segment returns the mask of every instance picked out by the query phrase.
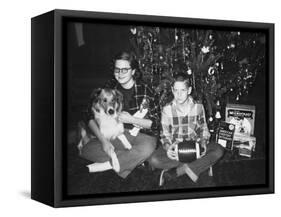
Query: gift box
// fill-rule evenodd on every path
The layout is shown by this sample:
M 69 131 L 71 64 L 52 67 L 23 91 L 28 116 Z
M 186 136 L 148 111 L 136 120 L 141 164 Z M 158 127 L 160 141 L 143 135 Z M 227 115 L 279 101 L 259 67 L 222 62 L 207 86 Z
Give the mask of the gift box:
M 248 157 L 251 158 L 252 154 L 252 149 L 249 149 L 248 146 L 242 145 L 241 145 L 239 149 L 239 155 L 242 156 Z
M 254 134 L 255 118 L 255 106 L 250 105 L 232 104 L 227 104 L 226 107 L 226 111 L 225 118 L 226 122 L 230 123 L 235 125 L 235 129 L 233 141 L 234 141 L 233 146 L 234 148 L 238 148 L 238 151 L 239 155 L 247 157 L 251 157 L 252 156 L 252 152 L 255 151 L 256 145 L 256 138 L 252 135 Z
M 235 129 L 235 125 L 230 123 L 224 122 L 220 122 L 218 129 L 217 137 L 216 139 L 217 143 L 224 147 L 225 148 L 231 150 L 233 149 L 233 141 Z
M 240 156 L 250 157 L 248 158 L 252 157 L 252 155 L 255 149 L 256 140 L 255 137 L 248 137 L 247 139 L 246 137 L 244 141 L 239 140 L 241 141 L 234 141 L 234 145 L 233 146 L 238 149 L 238 152 Z
M 247 144 L 248 149 L 252 149 L 250 150 L 255 151 L 256 145 L 256 137 L 243 134 L 236 133 L 235 135 L 234 133 L 234 147 L 235 147 L 239 148 L 240 146 L 239 145 L 243 144 Z
M 225 117 L 225 121 L 229 123 L 231 123 L 235 125 L 235 134 L 239 133 L 242 134 L 250 135 L 254 135 L 255 117 L 255 106 L 250 105 L 232 104 L 227 104 L 226 106 Z

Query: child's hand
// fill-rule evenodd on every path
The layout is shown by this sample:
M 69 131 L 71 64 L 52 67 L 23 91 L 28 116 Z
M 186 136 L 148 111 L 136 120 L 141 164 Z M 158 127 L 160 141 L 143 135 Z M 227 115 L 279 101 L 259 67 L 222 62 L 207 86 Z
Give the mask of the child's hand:
M 176 146 L 176 143 L 173 144 L 168 148 L 167 153 L 168 158 L 172 159 L 170 160 L 174 160 L 178 161 L 179 160 L 178 158 L 178 154 L 176 148 L 177 144 Z
M 202 151 L 201 156 L 204 156 L 206 154 L 207 148 L 207 141 L 203 140 L 202 139 L 200 146 L 201 144 L 202 149 L 203 147 L 203 153 Z
M 167 151 L 168 151 L 169 147 L 171 146 L 170 143 L 165 143 L 163 146 L 164 150 Z
M 134 117 L 130 114 L 128 112 L 122 111 L 124 112 L 121 112 L 118 118 L 119 120 L 120 121 L 124 123 L 134 124 Z

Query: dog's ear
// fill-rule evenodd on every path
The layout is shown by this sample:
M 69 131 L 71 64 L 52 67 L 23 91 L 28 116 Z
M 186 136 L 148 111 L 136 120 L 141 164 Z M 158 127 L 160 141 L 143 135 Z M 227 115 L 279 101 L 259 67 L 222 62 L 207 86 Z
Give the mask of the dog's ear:
M 113 91 L 115 91 L 116 99 L 118 107 L 117 106 L 117 111 L 120 112 L 122 111 L 123 103 L 123 95 L 120 91 L 116 90 Z
M 98 89 L 94 89 L 91 94 L 90 97 L 91 102 L 93 103 L 97 103 L 99 99 L 100 93 L 101 95 L 102 89 L 100 88 L 96 88 Z
M 90 97 L 90 105 L 91 109 L 95 109 L 98 113 L 99 111 L 99 110 L 98 106 L 95 106 L 99 103 L 100 99 L 100 95 L 102 91 L 102 88 L 96 88 L 98 89 L 94 89 L 91 94 Z
M 100 109 L 98 105 L 100 104 L 97 103 L 93 103 L 91 108 L 92 112 L 95 112 L 100 113 Z

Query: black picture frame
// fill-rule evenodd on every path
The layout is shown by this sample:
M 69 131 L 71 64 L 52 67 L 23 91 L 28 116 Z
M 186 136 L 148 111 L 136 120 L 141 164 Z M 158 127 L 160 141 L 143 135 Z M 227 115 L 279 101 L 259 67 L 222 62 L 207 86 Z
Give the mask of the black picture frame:
M 63 10 L 54 10 L 45 14 L 32 18 L 31 26 L 32 66 L 32 128 L 31 193 L 31 198 L 54 207 L 62 207 L 86 205 L 156 201 L 181 199 L 215 197 L 260 194 L 274 193 L 274 24 L 270 23 L 261 23 L 183 18 L 175 17 L 149 16 L 139 15 L 94 12 Z M 160 25 L 197 26 L 201 28 L 215 28 L 257 30 L 264 32 L 267 37 L 266 53 L 267 63 L 266 97 L 267 113 L 267 132 L 266 139 L 267 143 L 266 156 L 266 183 L 264 184 L 249 186 L 232 186 L 217 188 L 205 188 L 186 191 L 182 190 L 147 192 L 131 192 L 116 194 L 82 195 L 72 196 L 67 195 L 66 191 L 65 166 L 66 162 L 64 157 L 67 130 L 66 121 L 66 92 L 67 81 L 65 71 L 66 58 L 67 53 L 64 39 L 65 35 L 65 22 L 72 21 L 86 22 L 90 21 L 101 21 L 114 24 L 119 23 L 140 23 Z

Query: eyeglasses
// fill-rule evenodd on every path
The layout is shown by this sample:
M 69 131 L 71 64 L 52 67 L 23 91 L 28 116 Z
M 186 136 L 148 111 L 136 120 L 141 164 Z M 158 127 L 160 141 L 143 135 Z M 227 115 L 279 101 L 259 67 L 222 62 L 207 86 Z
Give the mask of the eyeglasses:
M 124 74 L 128 73 L 128 71 L 132 68 L 114 68 L 114 74 L 119 74 L 119 73 L 124 75 Z

